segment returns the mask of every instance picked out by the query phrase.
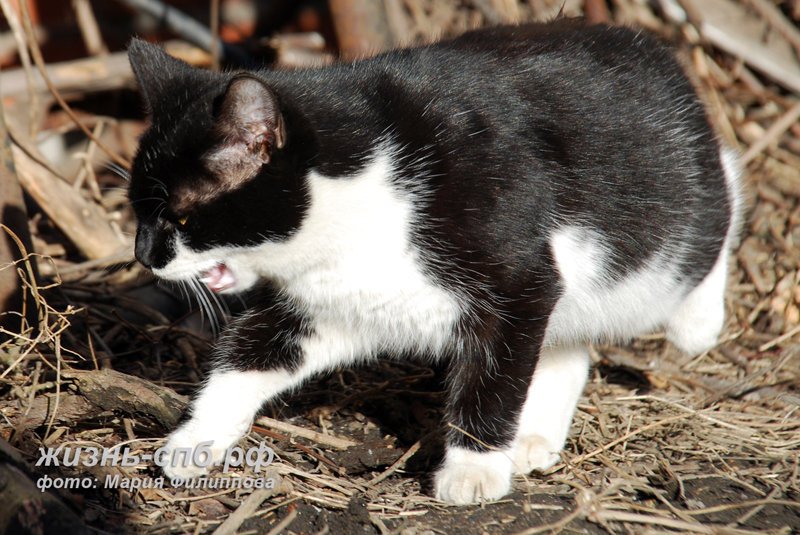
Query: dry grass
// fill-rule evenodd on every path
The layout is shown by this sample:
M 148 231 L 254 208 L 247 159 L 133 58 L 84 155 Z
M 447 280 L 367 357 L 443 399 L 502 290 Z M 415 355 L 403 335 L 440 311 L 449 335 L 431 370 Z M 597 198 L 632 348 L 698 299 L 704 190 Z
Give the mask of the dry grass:
M 436 429 L 442 410 L 441 371 L 387 361 L 357 373 L 343 371 L 312 383 L 298 395 L 272 407 L 272 415 L 316 433 L 293 437 L 291 428 L 271 429 L 267 420 L 254 427 L 247 443 L 270 442 L 279 456 L 273 467 L 283 480 L 277 494 L 252 497 L 250 491 L 213 492 L 171 488 L 139 490 L 101 489 L 83 494 L 87 521 L 109 532 L 212 533 L 240 506 L 254 509 L 238 532 L 330 533 L 371 532 L 419 535 L 434 533 L 707 533 L 712 534 L 785 533 L 800 530 L 800 266 L 800 138 L 795 97 L 753 75 L 743 64 L 700 43 L 688 48 L 721 135 L 747 153 L 751 212 L 728 289 L 729 319 L 719 347 L 694 358 L 681 354 L 656 334 L 635 340 L 630 345 L 594 348 L 594 372 L 579 406 L 562 463 L 547 472 L 517 479 L 513 496 L 495 503 L 466 508 L 448 506 L 431 498 L 427 475 L 442 444 Z M 115 369 L 188 395 L 207 372 L 208 335 L 195 324 L 196 314 L 159 309 L 169 289 L 155 287 L 136 264 L 101 270 L 97 263 L 74 264 L 63 255 L 43 265 L 44 281 L 58 269 L 64 278 L 37 287 L 26 260 L 3 269 L 18 269 L 32 306 L 38 311 L 38 326 L 24 322 L 0 347 L 0 434 L 35 461 L 40 446 L 129 447 L 135 454 L 152 453 L 162 445 L 169 417 L 90 396 L 65 371 Z M 475 2 L 476 10 L 457 3 L 407 1 L 412 41 L 484 24 L 486 3 L 503 16 L 533 17 L 553 8 L 537 1 L 518 5 L 513 2 Z M 692 36 L 635 3 L 618 0 L 612 16 L 676 35 Z M 153 465 L 50 470 L 51 475 L 154 477 Z M 332 447 L 331 433 L 359 443 L 344 452 Z M 136 394 L 141 384 L 122 380 L 120 388 Z M 292 514 L 288 526 L 278 523 Z

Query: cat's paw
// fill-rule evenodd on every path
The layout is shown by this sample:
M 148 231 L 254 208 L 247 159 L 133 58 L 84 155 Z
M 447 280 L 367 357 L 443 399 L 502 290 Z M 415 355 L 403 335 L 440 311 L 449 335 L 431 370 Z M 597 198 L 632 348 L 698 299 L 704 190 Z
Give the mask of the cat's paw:
M 446 467 L 437 472 L 435 484 L 436 492 L 436 498 L 443 501 L 459 504 L 467 504 L 479 502 L 493 501 L 502 498 L 510 491 L 510 476 L 503 474 L 499 474 L 490 467 L 477 466 Z
M 504 452 L 494 451 L 485 453 L 453 448 L 448 449 L 443 467 L 435 475 L 435 494 L 437 499 L 448 502 L 459 504 L 466 504 L 500 499 L 510 491 L 511 485 L 511 460 Z
M 164 474 L 170 479 L 180 478 L 184 479 L 188 479 L 206 476 L 211 472 L 208 468 L 198 466 L 190 462 L 188 466 L 183 466 L 183 464 L 179 462 L 174 466 L 170 464 L 163 467 Z
M 170 435 L 164 447 L 168 453 L 163 456 L 164 461 L 163 470 L 166 476 L 170 478 L 191 478 L 204 476 L 208 474 L 214 466 L 218 466 L 223 459 L 227 447 L 236 442 L 235 439 L 214 440 L 206 434 L 198 433 L 190 427 L 182 427 Z
M 515 446 L 514 453 L 514 469 L 516 474 L 527 474 L 534 470 L 545 470 L 553 466 L 560 461 L 560 457 L 558 453 L 559 448 L 554 448 L 547 439 L 539 435 L 527 435 L 519 438 Z

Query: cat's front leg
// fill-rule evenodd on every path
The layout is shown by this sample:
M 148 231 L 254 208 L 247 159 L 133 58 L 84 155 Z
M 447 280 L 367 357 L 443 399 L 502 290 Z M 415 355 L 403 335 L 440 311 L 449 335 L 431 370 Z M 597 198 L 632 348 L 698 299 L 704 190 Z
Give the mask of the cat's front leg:
M 451 427 L 448 431 L 444 463 L 435 475 L 435 490 L 437 499 L 460 504 L 497 500 L 509 492 L 514 471 L 514 441 L 517 430 L 517 421 L 525 401 L 544 331 L 544 320 L 507 324 L 503 334 L 496 335 L 494 340 L 485 341 L 453 359 L 450 380 L 450 393 L 448 416 Z
M 281 394 L 298 386 L 316 370 L 311 366 L 303 348 L 303 340 L 311 333 L 304 320 L 288 306 L 276 306 L 274 298 L 261 296 L 259 305 L 231 323 L 221 337 L 215 349 L 216 356 L 215 369 L 192 402 L 191 417 L 170 435 L 165 447 L 170 451 L 169 462 L 163 469 L 169 477 L 194 477 L 206 474 L 221 461 L 226 449 L 236 444 L 248 430 L 255 416 L 264 404 Z M 201 445 L 207 446 L 211 452 L 212 458 L 210 462 L 201 455 L 199 465 L 193 460 Z
M 179 477 L 186 478 L 204 475 L 224 461 L 223 457 L 226 449 L 236 444 L 249 429 L 253 419 L 264 403 L 295 386 L 302 380 L 284 368 L 265 371 L 222 370 L 213 372 L 199 394 L 192 403 L 191 418 L 170 435 L 165 446 L 169 453 L 168 461 L 163 470 L 169 478 Z M 201 458 L 199 465 L 195 464 L 194 454 L 201 451 L 200 445 L 206 446 L 211 453 L 212 459 Z

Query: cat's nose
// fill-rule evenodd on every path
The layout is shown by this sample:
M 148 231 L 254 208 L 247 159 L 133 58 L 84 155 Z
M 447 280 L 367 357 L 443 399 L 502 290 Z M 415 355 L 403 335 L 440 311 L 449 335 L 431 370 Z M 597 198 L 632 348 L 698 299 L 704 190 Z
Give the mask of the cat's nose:
M 141 264 L 148 268 L 152 268 L 155 263 L 155 249 L 154 245 L 155 239 L 155 233 L 153 228 L 149 225 L 140 223 L 137 230 L 135 242 L 135 257 Z
M 146 221 L 139 221 L 137 231 L 135 243 L 135 258 L 143 265 L 152 270 L 162 269 L 176 257 L 176 240 L 171 224 L 161 221 L 150 223 Z

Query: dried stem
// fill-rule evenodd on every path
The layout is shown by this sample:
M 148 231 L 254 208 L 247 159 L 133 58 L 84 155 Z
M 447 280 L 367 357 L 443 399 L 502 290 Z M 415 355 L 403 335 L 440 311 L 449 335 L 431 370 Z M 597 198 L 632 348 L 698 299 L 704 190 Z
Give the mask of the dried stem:
M 32 24 L 25 0 L 20 3 L 23 21 L 27 36 L 28 44 L 35 63 L 41 75 L 53 96 L 65 112 L 84 133 L 87 137 L 95 142 L 99 148 L 105 152 L 112 160 L 126 169 L 130 169 L 130 162 L 129 162 L 111 150 L 103 143 L 95 137 L 92 133 L 80 120 L 61 96 L 52 83 L 45 67 L 45 63 L 38 44 L 36 41 Z

